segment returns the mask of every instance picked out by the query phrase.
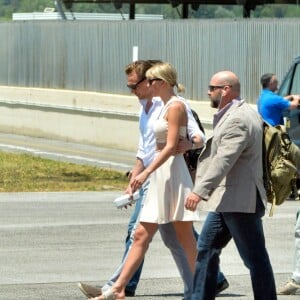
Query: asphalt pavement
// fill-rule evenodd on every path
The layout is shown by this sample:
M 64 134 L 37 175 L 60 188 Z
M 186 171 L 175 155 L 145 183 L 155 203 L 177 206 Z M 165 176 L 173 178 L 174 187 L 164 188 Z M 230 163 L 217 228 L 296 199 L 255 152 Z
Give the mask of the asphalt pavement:
M 56 160 L 67 161 L 82 164 L 87 164 L 94 165 L 110 169 L 114 169 L 120 171 L 127 171 L 131 169 L 135 161 L 135 153 L 127 151 L 102 147 L 93 145 L 80 144 L 72 142 L 34 137 L 25 136 L 13 134 L 0 133 L 0 150 L 11 152 L 26 153 L 42 157 Z
M 117 210 L 112 201 L 121 194 L 115 192 L 68 192 L 64 193 L 0 193 L 0 300 L 85 299 L 75 284 L 80 281 L 94 284 L 103 284 L 117 267 L 122 257 L 128 221 L 132 208 Z M 33 139 L 11 135 L 0 135 L 0 148 L 7 151 L 22 151 L 35 150 L 34 155 L 54 155 L 56 159 L 77 161 L 81 163 L 96 161 L 103 163 L 109 162 L 111 169 L 120 163 L 125 171 L 134 161 L 134 153 L 118 151 L 118 159 L 113 159 L 115 152 L 110 149 L 102 149 L 97 147 Z M 294 244 L 294 231 L 296 212 L 300 207 L 300 201 L 289 200 L 276 209 L 273 217 L 264 216 L 264 223 L 266 242 L 278 287 L 285 283 L 291 276 Z M 170 254 L 163 244 L 158 233 L 153 240 L 147 253 L 141 280 L 136 293 L 136 299 L 182 299 L 183 285 Z M 230 284 L 229 288 L 219 295 L 217 299 L 227 299 L 244 300 L 253 299 L 249 274 L 238 254 L 233 242 L 230 242 L 221 255 L 221 267 Z M 300 294 L 291 296 L 278 296 L 279 300 L 300 299 Z M 196 227 L 199 231 L 206 215 L 202 211 L 200 222 L 196 223 Z M 90 152 L 91 148 L 97 154 L 97 148 L 103 155 L 96 157 Z M 127 159 L 121 160 L 122 154 Z M 77 160 L 78 156 L 84 160 Z

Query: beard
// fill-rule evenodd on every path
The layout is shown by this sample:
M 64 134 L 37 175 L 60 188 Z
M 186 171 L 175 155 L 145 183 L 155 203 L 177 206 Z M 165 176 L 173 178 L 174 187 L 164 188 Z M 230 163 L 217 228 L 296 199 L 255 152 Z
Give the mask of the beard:
M 215 97 L 210 97 L 211 105 L 212 108 L 219 108 L 222 101 L 223 95 L 222 96 L 221 92 L 215 95 L 213 96 Z
M 211 100 L 211 104 L 210 102 L 212 108 L 218 108 L 220 103 L 220 99 L 209 99 Z

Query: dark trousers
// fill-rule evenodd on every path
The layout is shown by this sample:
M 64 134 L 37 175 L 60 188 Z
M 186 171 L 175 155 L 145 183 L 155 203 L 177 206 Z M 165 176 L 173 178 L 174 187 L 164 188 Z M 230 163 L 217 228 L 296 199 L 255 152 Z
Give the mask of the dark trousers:
M 217 283 L 217 279 L 219 263 L 219 256 L 222 250 L 228 243 L 233 238 L 239 253 L 245 265 L 250 270 L 253 291 L 255 300 L 273 300 L 277 299 L 274 277 L 268 254 L 265 245 L 265 241 L 262 223 L 261 219 L 265 211 L 264 207 L 260 198 L 258 196 L 256 211 L 255 213 L 223 213 L 211 212 L 208 214 L 197 242 L 198 253 L 194 278 L 194 284 L 192 300 L 211 300 L 215 299 Z

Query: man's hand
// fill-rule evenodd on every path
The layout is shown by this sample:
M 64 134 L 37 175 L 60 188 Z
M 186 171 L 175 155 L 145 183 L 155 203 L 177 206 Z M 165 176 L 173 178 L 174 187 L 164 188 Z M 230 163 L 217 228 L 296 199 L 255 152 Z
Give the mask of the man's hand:
M 181 138 L 178 142 L 176 150 L 176 154 L 184 153 L 189 150 L 192 149 L 192 142 L 186 138 L 182 139 Z
M 197 207 L 197 206 L 201 200 L 201 197 L 194 193 L 190 193 L 188 197 L 186 198 L 185 203 L 185 208 L 188 210 L 195 211 Z
M 129 183 L 125 191 L 126 192 L 124 193 L 129 195 L 132 200 L 133 198 L 133 192 L 131 186 L 131 184 Z M 123 207 L 125 208 L 126 209 L 127 209 L 127 205 Z M 132 204 L 129 204 L 130 207 Z

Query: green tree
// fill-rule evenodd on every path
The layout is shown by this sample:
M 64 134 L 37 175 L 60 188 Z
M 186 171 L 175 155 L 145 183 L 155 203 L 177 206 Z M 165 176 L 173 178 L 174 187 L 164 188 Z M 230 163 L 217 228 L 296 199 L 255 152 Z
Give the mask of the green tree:
M 295 7 L 294 5 L 289 5 L 287 6 L 286 15 L 289 17 L 295 18 L 298 17 L 299 19 L 300 15 L 300 7 L 299 5 Z
M 20 12 L 43 12 L 46 7 L 54 7 L 54 2 L 51 0 L 29 0 L 31 1 L 25 0 L 21 0 L 19 5 L 18 6 L 17 11 Z
M 285 18 L 296 17 L 300 17 L 300 9 L 299 5 L 289 5 L 277 4 L 275 5 L 269 5 L 257 6 L 257 7 L 254 12 L 253 10 L 252 16 L 256 18 Z
M 242 6 L 234 5 L 200 5 L 197 11 L 190 9 L 190 16 L 194 18 L 230 18 L 241 17 L 242 15 Z
M 11 20 L 13 12 L 43 12 L 46 7 L 54 7 L 54 0 L 0 0 L 0 20 Z M 197 11 L 192 10 L 190 6 L 189 11 L 189 16 L 192 18 L 235 18 L 243 16 L 243 10 L 241 5 L 200 5 Z M 258 5 L 255 10 L 251 12 L 251 18 L 259 18 L 263 17 L 276 18 L 300 17 L 300 5 L 273 4 L 267 5 Z M 154 14 L 163 15 L 164 18 L 175 19 L 180 18 L 181 10 L 182 9 L 181 5 L 176 8 L 172 8 L 171 4 L 164 4 L 160 5 L 156 4 L 136 4 L 136 13 L 141 14 Z M 74 3 L 72 7 L 72 12 L 104 13 L 118 13 L 113 3 L 98 4 L 96 3 Z M 129 13 L 129 4 L 123 4 L 121 11 L 127 14 Z
M 7 0 L 0 0 L 0 19 L 3 20 L 10 20 L 12 15 L 13 9 L 14 6 L 12 4 L 13 1 Z

